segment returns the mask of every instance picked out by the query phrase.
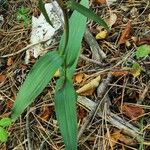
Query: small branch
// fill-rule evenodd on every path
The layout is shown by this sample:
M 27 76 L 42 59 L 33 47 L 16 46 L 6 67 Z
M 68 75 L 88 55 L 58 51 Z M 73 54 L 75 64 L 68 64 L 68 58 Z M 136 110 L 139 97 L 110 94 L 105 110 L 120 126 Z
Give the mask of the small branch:
M 27 113 L 26 118 L 26 128 L 27 136 L 28 150 L 32 150 L 31 141 L 30 136 L 30 132 L 29 123 L 30 125 L 29 120 L 29 113 Z
M 103 113 L 100 109 L 97 114 L 99 116 L 103 118 L 104 119 L 107 119 L 108 122 L 112 124 L 112 125 L 116 127 L 126 134 L 134 138 L 139 142 L 143 141 L 141 140 L 143 139 L 139 129 L 134 126 L 121 118 L 115 114 L 110 112 L 111 113 L 108 113 L 106 118 L 104 117 L 103 117 Z M 97 105 L 96 103 L 89 99 L 88 98 L 79 96 L 78 99 L 78 104 L 84 107 L 85 108 L 86 108 L 90 111 L 95 110 L 95 109 Z M 147 144 L 149 143 L 143 142 Z
M 99 61 L 101 61 L 106 58 L 106 54 L 101 50 L 96 40 L 87 28 L 86 31 L 84 35 L 85 40 L 88 44 L 89 45 L 92 52 L 92 59 Z
M 14 56 L 22 52 L 26 51 L 31 48 L 39 44 L 47 42 L 47 41 L 51 39 L 46 39 L 48 40 L 44 40 L 42 41 L 37 43 L 31 44 L 20 50 L 16 52 L 9 54 L 1 56 L 0 57 L 1 58 L 5 58 L 9 57 Z
M 82 54 L 80 54 L 80 58 L 84 60 L 98 65 L 102 67 L 104 67 L 108 65 L 103 63 L 102 63 L 96 60 L 91 59 L 87 57 Z

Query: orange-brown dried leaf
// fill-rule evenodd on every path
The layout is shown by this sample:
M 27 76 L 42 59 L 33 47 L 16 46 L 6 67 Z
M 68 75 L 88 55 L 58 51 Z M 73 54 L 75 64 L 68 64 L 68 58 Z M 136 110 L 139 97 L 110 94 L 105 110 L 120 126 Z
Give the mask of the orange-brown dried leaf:
M 111 139 L 110 142 L 112 143 L 110 143 L 113 148 L 117 143 L 121 136 L 122 135 L 120 130 L 116 130 L 115 132 L 110 135 Z
M 122 33 L 118 43 L 119 45 L 122 44 L 126 43 L 127 39 L 128 41 L 130 37 L 131 27 L 131 21 L 128 21 L 128 22 L 123 32 Z
M 10 100 L 8 100 L 6 104 L 6 106 L 8 109 L 12 109 L 13 105 L 13 102 Z
M 48 106 L 44 106 L 43 110 L 40 116 L 43 120 L 48 121 L 49 117 L 52 113 L 52 111 Z
M 7 62 L 7 66 L 10 66 L 14 64 L 14 62 L 12 58 L 10 58 L 12 57 L 8 58 Z
M 138 106 L 131 105 L 127 104 L 123 104 L 122 109 L 122 113 L 129 117 L 129 118 L 133 120 L 137 120 L 140 116 L 144 114 L 144 109 L 142 107 Z
M 112 76 L 117 77 L 126 76 L 130 74 L 129 71 L 114 71 L 113 73 L 112 71 Z
M 5 82 L 7 77 L 5 76 L 7 75 L 2 75 L 4 74 L 0 75 L 0 83 Z
M 15 102 L 11 101 L 16 99 L 16 95 L 14 95 L 10 98 L 13 100 L 8 99 L 6 103 L 6 108 L 11 109 L 12 109 L 14 103 Z
M 87 112 L 81 107 L 79 107 L 78 110 L 78 119 L 83 120 L 86 116 Z
M 135 139 L 128 136 L 121 134 L 120 139 L 119 137 L 119 141 L 127 145 L 134 146 L 137 144 L 135 140 L 133 140 Z
M 84 82 L 86 79 L 86 74 L 82 73 L 80 73 L 76 75 L 73 77 L 74 82 L 79 84 L 80 83 Z
M 95 0 L 95 3 L 98 4 L 106 4 L 106 0 Z

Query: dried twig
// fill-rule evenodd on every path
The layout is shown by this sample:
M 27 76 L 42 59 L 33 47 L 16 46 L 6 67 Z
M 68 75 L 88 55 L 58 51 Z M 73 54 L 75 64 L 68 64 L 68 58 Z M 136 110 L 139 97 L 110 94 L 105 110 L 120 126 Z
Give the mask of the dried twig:
M 89 45 L 92 52 L 92 57 L 94 60 L 101 61 L 106 58 L 106 54 L 101 50 L 96 40 L 87 28 L 86 31 L 84 35 L 85 40 Z

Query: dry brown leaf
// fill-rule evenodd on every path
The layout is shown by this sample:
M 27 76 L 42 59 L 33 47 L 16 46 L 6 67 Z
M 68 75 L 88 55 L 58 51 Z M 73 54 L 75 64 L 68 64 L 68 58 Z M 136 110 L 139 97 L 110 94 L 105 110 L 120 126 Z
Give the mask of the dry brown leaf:
M 107 21 L 106 19 L 106 21 L 109 26 L 110 27 L 111 27 L 116 23 L 117 19 L 117 15 L 114 13 L 110 13 L 110 17 L 109 17 Z
M 5 82 L 7 77 L 5 76 L 7 75 L 2 75 L 4 74 L 0 75 L 0 83 Z
M 78 110 L 78 119 L 82 120 L 86 117 L 87 113 L 86 110 L 81 107 L 79 107 Z
M 43 120 L 48 121 L 49 117 L 52 113 L 52 111 L 48 106 L 44 106 L 43 110 L 40 116 Z
M 114 147 L 117 143 L 121 136 L 121 131 L 120 130 L 116 130 L 115 132 L 110 135 L 111 138 L 110 143 L 111 141 L 111 146 Z
M 79 84 L 80 83 L 84 82 L 86 79 L 86 77 L 87 75 L 83 73 L 78 73 L 80 74 L 76 74 L 73 78 L 74 82 Z
M 13 65 L 14 62 L 12 58 L 10 58 L 12 57 L 8 58 L 7 62 L 7 66 L 9 66 Z
M 126 43 L 127 40 L 129 40 L 131 29 L 131 21 L 128 21 L 128 22 L 123 32 L 122 33 L 118 43 L 119 45 L 122 44 Z
M 12 109 L 14 103 L 15 102 L 11 101 L 16 99 L 16 95 L 14 95 L 10 98 L 13 100 L 8 99 L 6 102 L 6 108 L 11 109 Z
M 106 4 L 106 0 L 95 0 L 95 3 L 98 4 Z
M 79 88 L 76 92 L 79 94 L 90 90 L 94 89 L 98 86 L 101 79 L 101 77 L 99 76 L 97 77 L 89 82 L 90 83 L 85 84 L 83 87 Z
M 130 74 L 129 73 L 128 71 L 114 71 L 116 72 L 112 72 L 112 75 L 116 77 L 126 76 Z
M 119 141 L 127 145 L 134 146 L 137 144 L 135 140 L 132 138 L 128 136 L 121 134 L 120 139 L 119 137 Z
M 131 105 L 127 104 L 123 104 L 122 109 L 122 113 L 129 117 L 129 118 L 133 120 L 137 120 L 140 116 L 144 114 L 144 109 L 142 107 L 138 106 Z

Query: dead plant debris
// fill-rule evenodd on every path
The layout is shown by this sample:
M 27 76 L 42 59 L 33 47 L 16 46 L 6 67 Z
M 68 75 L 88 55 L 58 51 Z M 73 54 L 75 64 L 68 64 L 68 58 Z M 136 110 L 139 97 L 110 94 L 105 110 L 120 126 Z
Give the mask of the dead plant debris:
M 78 126 L 80 130 L 82 126 L 78 149 L 80 150 L 99 149 L 126 150 L 131 149 L 135 150 L 142 147 L 142 150 L 150 150 L 150 139 L 150 116 L 150 59 L 149 55 L 141 59 L 135 59 L 135 52 L 138 46 L 146 44 L 150 46 L 150 4 L 149 0 L 113 0 L 112 2 L 104 0 L 89 1 L 94 12 L 103 17 L 110 26 L 110 30 L 106 31 L 89 19 L 87 27 L 92 37 L 97 44 L 99 49 L 94 45 L 91 42 L 87 43 L 88 40 L 86 36 L 82 44 L 82 54 L 86 59 L 80 59 L 74 77 L 74 85 L 78 93 L 82 95 L 83 105 L 79 102 L 78 106 Z M 31 26 L 25 27 L 23 23 L 17 21 L 16 16 L 17 9 L 22 6 L 30 8 L 29 16 L 35 15 L 35 10 L 38 10 L 36 2 L 28 0 L 20 0 L 18 1 L 10 0 L 0 13 L 4 17 L 4 21 L 0 29 L 0 117 L 9 116 L 14 101 L 20 87 L 30 69 L 37 60 L 32 56 L 29 63 L 25 65 L 25 51 L 19 51 L 30 44 L 30 40 Z M 27 149 L 29 140 L 33 150 L 37 149 L 52 150 L 59 150 L 64 148 L 58 127 L 54 109 L 53 96 L 54 98 L 54 88 L 55 82 L 58 76 L 56 76 L 43 92 L 21 117 L 9 130 L 9 138 L 8 142 L 0 145 L 0 150 L 9 150 L 14 149 L 19 150 L 23 150 Z M 105 87 L 105 92 L 100 97 L 96 89 L 99 87 Z M 140 72 L 134 68 L 134 75 L 132 66 L 136 63 L 140 66 Z M 112 78 L 109 84 L 104 84 L 104 82 L 109 74 Z M 3 55 L 11 54 L 11 57 L 2 58 Z M 121 130 L 122 127 L 126 127 L 128 132 Z M 116 125 L 113 121 L 119 122 L 122 126 Z M 94 103 L 88 103 L 86 97 Z M 29 128 L 26 127 L 27 121 L 28 117 L 28 124 Z M 111 116 L 113 120 L 109 120 L 109 115 Z M 88 110 L 90 105 L 93 110 Z M 105 86 L 99 86 L 103 83 Z M 137 138 L 133 136 L 138 135 Z M 105 57 L 101 56 L 102 53 Z M 111 115 L 113 112 L 114 116 Z

